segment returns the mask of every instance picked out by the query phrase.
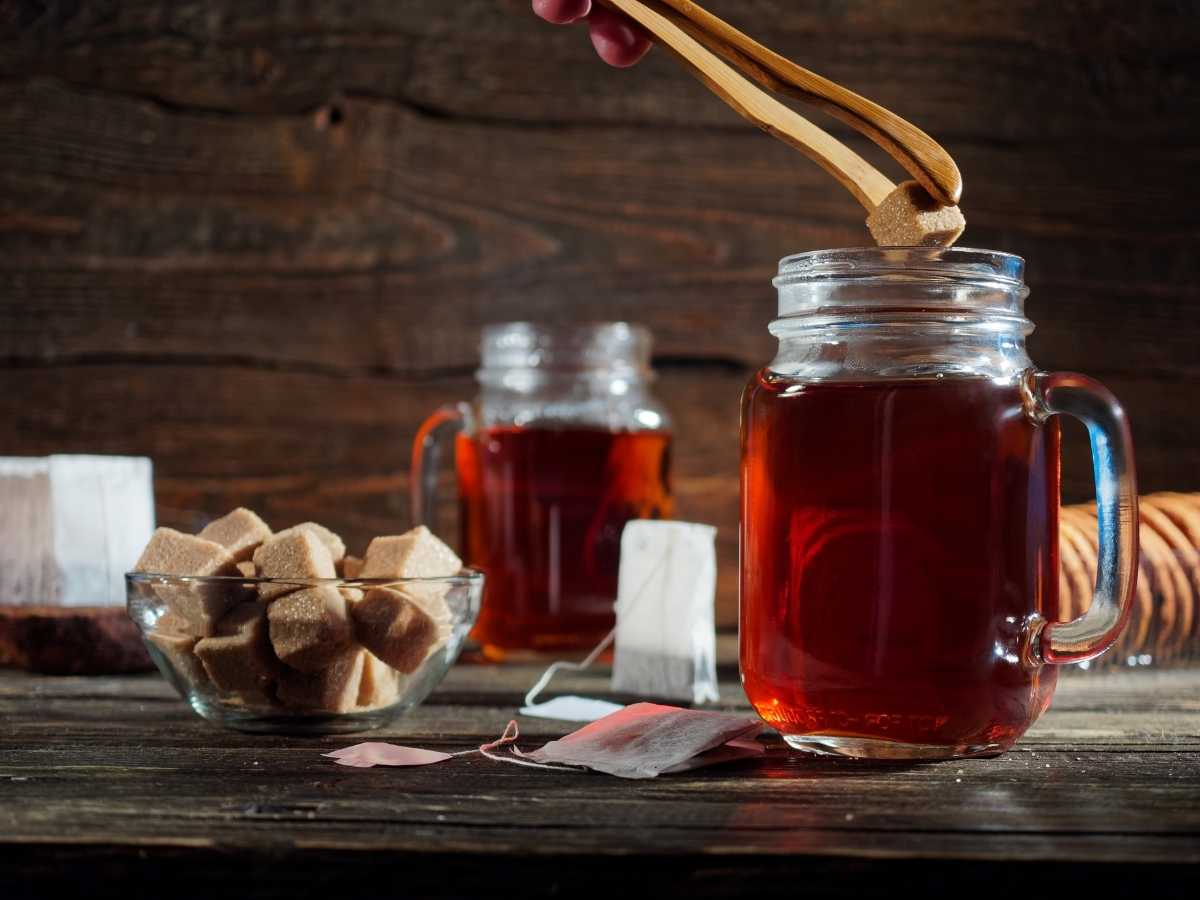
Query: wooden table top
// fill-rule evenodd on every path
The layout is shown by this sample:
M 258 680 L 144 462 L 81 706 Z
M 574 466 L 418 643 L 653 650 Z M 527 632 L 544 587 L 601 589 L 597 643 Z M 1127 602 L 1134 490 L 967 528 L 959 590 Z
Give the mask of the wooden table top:
M 197 718 L 159 677 L 53 678 L 0 672 L 0 884 L 6 897 L 48 897 L 50 886 L 88 884 L 88 896 L 126 896 L 151 888 L 161 897 L 206 896 L 233 889 L 237 896 L 348 895 L 349 890 L 387 890 L 406 896 L 566 896 L 616 892 L 678 896 L 873 896 L 970 891 L 977 896 L 1010 896 L 1029 888 L 1074 890 L 1087 881 L 1115 897 L 1135 888 L 1164 896 L 1192 896 L 1200 871 L 1200 670 L 1076 675 L 1062 679 L 1054 706 L 1015 749 L 1000 758 L 886 767 L 795 755 L 775 739 L 765 759 L 636 782 L 594 774 L 534 770 L 469 756 L 427 768 L 347 770 L 319 754 L 359 740 L 249 736 L 221 730 Z M 447 751 L 465 750 L 499 736 L 540 667 L 459 665 L 425 706 L 373 737 Z M 521 717 L 523 750 L 574 729 L 568 724 Z M 557 677 L 553 691 L 605 695 L 607 672 Z M 743 705 L 732 668 L 723 667 L 725 708 Z

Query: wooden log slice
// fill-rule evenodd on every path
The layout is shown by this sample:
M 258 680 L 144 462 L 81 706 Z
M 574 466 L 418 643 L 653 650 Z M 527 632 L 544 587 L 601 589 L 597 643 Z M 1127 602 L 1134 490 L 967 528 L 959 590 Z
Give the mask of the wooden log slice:
M 1141 534 L 1151 531 L 1166 545 L 1167 562 L 1172 571 L 1173 580 L 1182 584 L 1184 589 L 1179 598 L 1176 633 L 1171 649 L 1174 655 L 1182 654 L 1193 635 L 1196 605 L 1200 594 L 1200 574 L 1197 561 L 1200 554 L 1174 522 L 1156 507 L 1148 496 L 1140 503 Z
M 15 667 L 44 674 L 93 675 L 147 671 L 153 668 L 138 629 L 123 607 L 5 606 L 0 606 L 0 666 Z
M 1200 504 L 1192 501 L 1200 495 L 1189 495 L 1169 493 L 1157 493 L 1143 498 L 1143 508 L 1149 504 L 1166 516 L 1186 537 L 1189 544 L 1196 552 L 1193 562 L 1196 567 L 1194 574 L 1194 606 L 1200 603 Z M 1200 643 L 1200 610 L 1193 609 L 1192 621 L 1193 625 L 1191 640 L 1196 643 Z

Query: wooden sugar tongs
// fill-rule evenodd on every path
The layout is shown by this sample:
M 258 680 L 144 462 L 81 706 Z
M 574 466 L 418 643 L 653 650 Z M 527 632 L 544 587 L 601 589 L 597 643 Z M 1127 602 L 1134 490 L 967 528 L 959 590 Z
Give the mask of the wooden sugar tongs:
M 927 134 L 888 110 L 796 64 L 759 43 L 690 0 L 599 0 L 602 4 L 626 14 L 685 65 L 731 108 L 766 132 L 804 153 L 841 183 L 868 212 L 868 227 L 880 245 L 923 244 L 952 244 L 966 224 L 956 206 L 963 190 L 960 173 L 952 158 Z M 742 77 L 722 61 L 722 58 L 768 90 L 814 104 L 864 134 L 892 156 L 914 179 L 898 186 L 843 143 Z

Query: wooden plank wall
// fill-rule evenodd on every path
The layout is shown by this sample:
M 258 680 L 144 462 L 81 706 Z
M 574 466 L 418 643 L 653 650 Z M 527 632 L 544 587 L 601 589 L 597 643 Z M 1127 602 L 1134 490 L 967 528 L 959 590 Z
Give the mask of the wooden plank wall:
M 737 399 L 745 378 L 770 357 L 774 262 L 791 251 L 863 243 L 862 212 L 808 161 L 742 123 L 659 52 L 634 69 L 615 73 L 596 62 L 581 30 L 545 27 L 522 0 L 241 3 L 228 0 L 45 3 L 0 2 L 0 453 L 121 452 L 154 457 L 161 522 L 188 528 L 239 502 L 258 506 L 276 524 L 312 517 L 340 527 L 352 542 L 407 526 L 407 448 L 420 417 L 435 404 L 469 395 L 480 325 L 514 318 L 639 320 L 655 330 L 661 393 L 677 417 L 680 513 L 721 526 L 721 620 L 730 622 L 735 604 Z M 1194 2 L 983 0 L 712 0 L 712 7 L 783 53 L 890 106 L 939 137 L 958 160 L 966 180 L 967 244 L 1015 251 L 1028 258 L 1035 357 L 1043 367 L 1085 370 L 1123 397 L 1133 421 L 1143 488 L 1200 489 L 1200 428 L 1196 419 L 1200 195 L 1200 6 Z M 1078 431 L 1069 432 L 1066 499 L 1084 498 L 1091 482 Z

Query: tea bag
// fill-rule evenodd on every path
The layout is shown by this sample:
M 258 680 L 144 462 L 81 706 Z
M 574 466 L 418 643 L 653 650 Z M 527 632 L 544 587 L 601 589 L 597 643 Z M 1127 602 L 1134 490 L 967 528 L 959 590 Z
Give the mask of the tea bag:
M 622 535 L 616 611 L 615 649 L 611 685 L 613 691 L 700 703 L 718 700 L 715 660 L 714 596 L 715 592 L 715 528 L 706 525 L 672 521 L 634 520 L 626 525 Z
M 575 765 L 624 778 L 645 779 L 763 753 L 763 746 L 752 739 L 767 727 L 757 716 L 684 709 L 648 703 L 637 703 L 589 724 L 523 757 L 539 763 Z
M 755 716 L 685 709 L 640 702 L 621 709 L 531 753 L 522 753 L 515 745 L 520 735 L 516 721 L 510 721 L 500 737 L 473 750 L 448 753 L 376 742 L 366 742 L 323 754 L 343 766 L 367 768 L 377 765 L 396 766 L 416 766 L 432 764 L 477 753 L 495 761 L 541 769 L 564 771 L 587 769 L 629 779 L 646 779 L 764 754 L 766 748 L 754 738 L 767 727 Z
M 124 575 L 133 565 L 155 526 L 151 461 L 144 457 L 57 455 L 42 458 L 0 458 L 0 603 L 23 605 L 119 606 L 125 603 Z
M 683 699 L 696 703 L 717 700 L 714 611 L 715 576 L 714 527 L 690 523 L 638 520 L 627 523 L 622 535 L 616 627 L 580 662 L 559 661 L 552 664 L 526 695 L 521 715 L 588 723 L 623 708 L 608 701 L 569 695 L 538 704 L 534 701 L 558 670 L 584 671 L 616 640 L 611 687 L 615 691 Z

